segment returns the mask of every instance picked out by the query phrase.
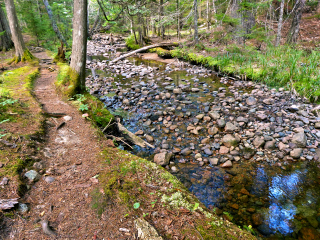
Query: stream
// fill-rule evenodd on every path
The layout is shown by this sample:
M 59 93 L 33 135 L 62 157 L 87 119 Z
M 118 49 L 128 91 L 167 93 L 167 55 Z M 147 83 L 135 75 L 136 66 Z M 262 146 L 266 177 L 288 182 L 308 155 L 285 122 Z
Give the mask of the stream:
M 87 63 L 88 70 L 86 83 L 90 93 L 99 97 L 113 114 L 121 116 L 123 125 L 129 130 L 155 146 L 155 149 L 134 147 L 132 153 L 152 161 L 156 160 L 156 155 L 162 152 L 172 153 L 170 160 L 164 167 L 173 174 L 202 202 L 213 211 L 243 228 L 252 227 L 261 238 L 284 239 L 320 239 L 320 174 L 318 162 L 319 156 L 318 140 L 320 136 L 318 116 L 312 111 L 315 106 L 283 89 L 270 89 L 261 84 L 228 77 L 220 77 L 214 72 L 202 67 L 180 62 L 170 64 L 138 58 L 130 58 L 108 67 L 108 55 L 89 56 Z M 92 76 L 90 68 L 94 68 L 96 76 Z

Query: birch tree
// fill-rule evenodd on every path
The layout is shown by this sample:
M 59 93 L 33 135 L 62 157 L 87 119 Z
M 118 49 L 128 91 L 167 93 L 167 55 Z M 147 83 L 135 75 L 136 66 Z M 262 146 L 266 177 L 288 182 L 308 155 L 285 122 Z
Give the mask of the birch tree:
M 280 10 L 279 17 L 278 27 L 277 31 L 277 35 L 276 39 L 275 46 L 279 46 L 281 38 L 282 24 L 283 20 L 284 4 L 284 0 L 281 0 Z
M 296 43 L 298 39 L 300 27 L 301 18 L 302 16 L 302 12 L 306 2 L 306 0 L 296 0 L 296 9 L 294 12 L 294 14 L 290 29 L 288 33 L 287 39 L 287 43 L 292 44 L 292 43 Z

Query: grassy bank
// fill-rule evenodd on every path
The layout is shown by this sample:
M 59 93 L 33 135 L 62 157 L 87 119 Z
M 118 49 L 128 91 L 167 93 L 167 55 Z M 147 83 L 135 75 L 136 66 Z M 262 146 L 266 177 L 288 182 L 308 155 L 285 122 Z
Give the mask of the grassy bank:
M 227 74 L 236 75 L 243 79 L 249 79 L 264 83 L 271 87 L 285 87 L 286 89 L 293 90 L 312 101 L 318 101 L 320 94 L 320 68 L 319 64 L 320 58 L 320 52 L 315 50 L 311 51 L 300 50 L 287 46 L 276 47 L 268 46 L 266 51 L 259 51 L 253 48 L 247 47 L 240 48 L 235 45 L 231 45 L 222 53 L 208 53 L 208 50 L 205 55 L 199 54 L 196 49 L 184 48 L 178 48 L 170 51 L 171 55 L 189 62 L 205 66 Z
M 0 179 L 8 178 L 8 184 L 0 188 L 0 198 L 12 198 L 19 197 L 25 189 L 22 176 L 24 169 L 32 167 L 37 158 L 36 156 L 38 152 L 42 136 L 44 132 L 42 125 L 44 119 L 41 113 L 41 109 L 38 103 L 32 95 L 33 83 L 39 73 L 38 66 L 25 65 L 25 66 L 3 72 L 0 77 L 0 166 Z

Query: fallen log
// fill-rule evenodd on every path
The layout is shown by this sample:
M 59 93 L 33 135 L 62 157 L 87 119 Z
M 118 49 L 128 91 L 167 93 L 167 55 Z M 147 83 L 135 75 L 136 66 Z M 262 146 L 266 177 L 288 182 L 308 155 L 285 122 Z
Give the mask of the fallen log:
M 131 132 L 122 125 L 123 124 L 117 123 L 118 130 L 122 133 L 125 139 L 131 142 L 136 145 L 141 146 L 139 147 L 146 148 L 148 145 L 148 147 L 155 148 L 155 147 L 142 139 Z
M 164 47 L 177 46 L 180 44 L 176 43 L 157 43 L 159 44 L 149 45 L 151 46 L 146 46 L 136 50 L 132 51 L 117 58 L 111 61 L 110 60 L 110 64 L 114 63 L 118 61 L 126 58 L 134 54 L 142 52 L 150 49 L 160 47 Z

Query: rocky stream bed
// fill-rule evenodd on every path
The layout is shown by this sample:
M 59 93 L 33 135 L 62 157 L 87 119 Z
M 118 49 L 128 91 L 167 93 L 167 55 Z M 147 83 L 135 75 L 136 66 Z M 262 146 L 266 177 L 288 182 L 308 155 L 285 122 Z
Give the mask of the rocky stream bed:
M 99 96 L 111 112 L 123 118 L 123 125 L 155 147 L 146 149 L 135 146 L 132 152 L 162 165 L 175 175 L 208 207 L 242 227 L 252 225 L 263 237 L 318 239 L 320 228 L 320 178 L 319 159 L 320 121 L 317 106 L 285 89 L 271 89 L 264 85 L 250 81 L 244 81 L 235 77 L 222 76 L 206 68 L 175 60 L 169 64 L 138 58 L 132 58 L 109 65 L 108 59 L 118 54 L 116 50 L 123 50 L 124 44 L 120 39 L 111 47 L 107 38 L 98 37 L 88 43 L 88 56 L 87 67 L 94 70 L 95 77 L 89 69 L 86 83 L 91 94 Z

